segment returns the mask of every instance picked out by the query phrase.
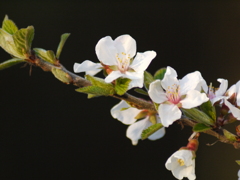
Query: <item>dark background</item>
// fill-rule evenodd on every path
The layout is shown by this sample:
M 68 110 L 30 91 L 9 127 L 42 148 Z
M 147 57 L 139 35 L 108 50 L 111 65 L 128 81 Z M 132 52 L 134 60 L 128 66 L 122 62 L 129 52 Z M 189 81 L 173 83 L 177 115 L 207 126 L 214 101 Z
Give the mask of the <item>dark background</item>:
M 176 123 L 168 128 L 164 138 L 153 142 L 148 140 L 142 141 L 136 146 L 132 146 L 131 141 L 125 137 L 127 127 L 111 117 L 110 110 L 119 101 L 115 99 L 102 97 L 89 100 L 85 94 L 77 93 L 72 85 L 66 85 L 55 79 L 51 73 L 44 72 L 39 68 L 33 67 L 31 76 L 29 76 L 29 65 L 24 68 L 22 64 L 0 72 L 0 107 L 1 111 L 0 126 L 0 179 L 143 179 L 155 179 L 170 180 L 174 179 L 170 171 L 165 169 L 165 163 L 168 157 L 181 147 L 187 144 L 187 140 L 191 133 L 191 128 L 186 127 L 183 129 Z M 213 85 L 218 86 L 216 78 L 225 78 L 229 80 L 229 86 L 237 82 L 240 76 L 239 70 L 240 54 L 240 3 L 236 1 L 222 2 L 161 1 L 150 1 L 146 2 L 138 1 L 69 1 L 0 1 L 0 18 L 3 19 L 6 13 L 21 29 L 33 24 L 35 28 L 35 37 L 32 47 L 39 47 L 56 51 L 62 33 L 71 33 L 60 58 L 62 64 L 71 71 L 74 63 L 88 59 L 93 61 L 98 62 L 95 52 L 95 45 L 100 38 L 109 35 L 114 38 L 123 34 L 130 34 L 137 42 L 137 51 L 155 50 L 158 56 L 153 60 L 148 69 L 152 73 L 161 67 L 170 66 L 176 69 L 180 78 L 192 71 L 199 70 L 208 83 L 213 82 Z M 197 153 L 196 166 L 197 180 L 236 180 L 239 167 L 234 161 L 240 159 L 239 150 L 235 150 L 231 145 L 224 144 L 219 142 L 212 146 L 207 146 L 206 143 L 214 143 L 216 139 L 208 135 L 202 134 L 200 138 L 200 146 Z M 0 49 L 0 61 L 10 59 L 9 55 Z

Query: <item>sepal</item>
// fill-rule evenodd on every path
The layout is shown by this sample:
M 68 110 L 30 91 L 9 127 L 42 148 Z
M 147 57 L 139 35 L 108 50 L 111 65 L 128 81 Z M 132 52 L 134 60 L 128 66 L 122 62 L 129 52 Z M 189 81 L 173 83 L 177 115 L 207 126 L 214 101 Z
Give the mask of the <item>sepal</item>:
M 142 131 L 141 138 L 143 140 L 147 138 L 158 130 L 162 128 L 164 126 L 160 123 L 156 123 L 158 124 L 155 124 Z
M 126 78 L 120 78 L 116 79 L 114 88 L 116 93 L 119 95 L 122 95 L 126 93 L 128 89 L 129 85 L 131 81 L 130 79 Z
M 149 73 L 150 72 L 144 71 L 144 86 L 148 91 L 150 83 L 154 81 L 154 80 L 153 76 Z
M 213 106 L 210 100 L 206 102 L 203 103 L 203 105 L 202 103 L 200 107 L 203 112 L 207 114 L 211 119 L 212 117 L 212 119 L 215 123 L 216 119 L 216 113 L 215 106 Z
M 212 128 L 212 127 L 205 125 L 207 124 L 202 123 L 198 123 L 193 127 L 193 131 L 196 132 L 203 132 Z
M 191 119 L 199 123 L 202 123 L 208 125 L 214 125 L 214 122 L 208 115 L 201 111 L 196 108 L 187 109 L 181 108 L 181 109 L 185 115 L 186 116 Z
M 166 72 L 166 68 L 162 68 L 157 71 L 155 73 L 153 77 L 155 79 L 163 80 L 161 79 L 163 79 Z

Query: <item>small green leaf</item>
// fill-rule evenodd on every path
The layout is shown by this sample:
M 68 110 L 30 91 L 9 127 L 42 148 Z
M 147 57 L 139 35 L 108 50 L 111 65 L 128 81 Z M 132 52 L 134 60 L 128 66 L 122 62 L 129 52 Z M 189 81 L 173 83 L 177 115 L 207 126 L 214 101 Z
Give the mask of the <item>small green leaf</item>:
M 19 30 L 18 29 L 18 28 L 12 20 L 8 19 L 8 16 L 6 15 L 3 21 L 2 25 L 2 29 L 6 31 L 7 32 L 12 35 Z
M 113 85 L 110 83 L 106 83 L 103 79 L 95 77 L 89 75 L 85 75 L 86 79 L 90 81 L 92 84 L 92 86 L 89 86 L 76 89 L 76 91 L 89 94 L 88 95 L 88 98 L 90 98 L 98 96 L 102 96 L 102 95 L 106 96 L 113 95 L 115 93 Z
M 41 48 L 34 48 L 34 50 L 37 56 L 46 61 L 52 64 L 58 63 L 57 62 L 54 52 L 51 50 L 49 50 L 47 51 Z
M 32 26 L 27 26 L 29 27 L 25 28 L 19 30 L 13 34 L 13 38 L 16 48 L 18 52 L 19 53 L 27 57 L 29 54 L 30 56 L 31 50 L 31 46 L 34 35 L 34 27 Z
M 25 60 L 17 58 L 13 58 L 13 59 L 8 60 L 1 63 L 0 64 L 0 70 L 2 70 L 10 67 L 18 64 L 23 62 L 27 62 Z
M 216 121 L 216 113 L 215 106 L 213 106 L 210 100 L 204 103 L 200 106 L 201 110 L 207 114 L 210 118 L 212 118 L 213 121 Z
M 193 127 L 193 131 L 196 132 L 203 132 L 209 129 L 210 129 L 212 128 L 202 123 L 198 123 Z
M 214 125 L 214 121 L 207 115 L 203 112 L 195 108 L 187 109 L 181 108 L 181 109 L 186 116 L 193 120 L 194 120 L 199 123 L 203 123 L 207 125 Z
M 118 95 L 122 95 L 125 94 L 128 89 L 129 85 L 129 84 L 131 81 L 130 79 L 126 78 L 119 78 L 116 80 L 115 87 L 114 85 L 115 90 Z
M 158 124 L 155 124 L 142 131 L 141 138 L 143 140 L 147 138 L 155 132 L 163 127 L 164 126 L 160 123 L 156 123 Z
M 114 92 L 114 88 L 112 84 L 111 83 L 107 83 L 103 80 L 105 79 L 98 78 L 90 75 L 87 75 L 85 76 L 87 80 L 89 80 L 92 84 L 92 85 L 101 87 L 102 88 L 108 89 L 112 92 Z
M 148 97 L 148 93 L 142 89 L 138 88 L 135 88 L 134 91 L 140 94 L 147 95 Z
M 70 35 L 70 33 L 64 33 L 66 34 L 62 34 L 59 45 L 57 49 L 56 56 L 58 60 L 62 51 L 62 49 L 66 41 Z
M 70 84 L 70 76 L 61 69 L 56 68 L 52 68 L 52 72 L 56 78 L 63 82 L 63 83 Z
M 13 56 L 21 59 L 25 59 L 27 57 L 21 53 L 19 53 L 15 45 L 13 38 L 13 36 L 4 30 L 2 29 L 0 29 L 0 46 L 8 53 Z
M 144 71 L 144 85 L 147 90 L 149 89 L 149 87 L 150 83 L 154 81 L 154 80 L 153 76 L 149 73 L 150 72 Z
M 223 133 L 226 138 L 230 141 L 235 142 L 237 138 L 236 135 L 235 135 L 231 133 L 225 129 L 223 129 Z
M 103 88 L 98 86 L 86 86 L 88 87 L 84 87 L 76 89 L 77 92 L 88 93 L 86 94 L 90 94 L 92 95 L 88 96 L 88 98 L 92 98 L 94 95 L 94 97 L 99 96 L 107 96 L 112 94 L 112 91 L 108 89 Z
M 166 72 L 166 68 L 162 68 L 160 69 L 157 71 L 156 71 L 154 75 L 154 79 L 158 79 L 162 80 L 163 79 Z

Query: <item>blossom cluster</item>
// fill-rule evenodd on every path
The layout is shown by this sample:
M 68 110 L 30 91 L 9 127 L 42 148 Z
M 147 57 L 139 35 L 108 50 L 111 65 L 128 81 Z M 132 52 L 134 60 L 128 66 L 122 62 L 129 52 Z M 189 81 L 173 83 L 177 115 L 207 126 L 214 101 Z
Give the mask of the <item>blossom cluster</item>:
M 116 119 L 129 126 L 126 132 L 126 136 L 131 140 L 133 145 L 136 145 L 141 138 L 143 131 L 156 124 L 160 124 L 163 126 L 148 135 L 148 139 L 153 140 L 161 138 L 165 135 L 165 129 L 184 116 L 193 115 L 191 109 L 198 108 L 203 104 L 209 102 L 211 107 L 217 106 L 221 108 L 219 117 L 211 116 L 210 120 L 199 122 L 211 126 L 219 126 L 236 120 L 240 120 L 240 81 L 233 85 L 227 90 L 228 82 L 226 79 L 217 79 L 220 84 L 219 88 L 213 88 L 211 84 L 209 87 L 199 71 L 192 72 L 179 79 L 177 77 L 177 73 L 171 66 L 166 67 L 162 78 L 157 78 L 151 81 L 148 86 L 145 86 L 150 99 L 156 108 L 155 112 L 144 109 L 138 109 L 127 102 L 123 100 L 111 109 L 111 115 Z M 144 78 L 144 72 L 156 55 L 156 51 L 147 51 L 142 53 L 136 52 L 136 41 L 129 35 L 121 35 L 114 40 L 109 36 L 104 37 L 98 41 L 95 50 L 100 63 L 95 63 L 89 60 L 79 63 L 74 63 L 74 73 L 84 72 L 88 75 L 94 76 L 103 69 L 106 76 L 104 81 L 107 83 L 116 84 L 116 80 L 120 78 L 126 78 L 130 80 L 127 89 L 136 88 L 141 88 L 145 85 Z M 195 158 L 192 154 L 196 152 L 196 150 L 185 148 L 174 153 L 166 162 L 166 168 L 172 171 L 173 175 L 178 179 L 186 177 L 191 180 L 195 180 Z

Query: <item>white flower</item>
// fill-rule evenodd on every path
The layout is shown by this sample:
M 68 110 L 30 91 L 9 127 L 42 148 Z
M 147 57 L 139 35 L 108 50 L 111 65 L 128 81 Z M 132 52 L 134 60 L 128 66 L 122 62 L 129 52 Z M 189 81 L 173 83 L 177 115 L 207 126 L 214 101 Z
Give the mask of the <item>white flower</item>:
M 238 180 L 240 180 L 240 169 L 238 172 Z
M 208 98 L 205 93 L 201 93 L 196 89 L 198 86 L 202 78 L 200 72 L 196 71 L 188 74 L 180 80 L 177 79 L 177 74 L 175 70 L 168 66 L 165 75 L 162 81 L 157 80 L 151 83 L 149 89 L 149 95 L 152 100 L 156 103 L 160 104 L 158 108 L 158 112 L 161 119 L 163 126 L 167 127 L 180 118 L 182 113 L 179 108 L 183 108 L 188 109 L 199 106 L 204 102 L 208 101 Z
M 121 102 L 114 106 L 111 110 L 111 114 L 112 116 L 120 121 L 125 124 L 130 125 L 127 130 L 126 135 L 128 138 L 132 140 L 132 144 L 135 145 L 137 145 L 139 139 L 141 139 L 141 135 L 142 131 L 152 125 L 152 124 L 149 119 L 149 117 L 147 114 L 142 120 L 136 121 L 138 120 L 134 118 L 143 110 L 139 110 L 136 108 L 131 107 L 131 106 L 124 101 L 122 100 Z M 165 132 L 165 128 L 163 127 L 148 137 L 148 139 L 153 140 L 154 140 L 158 139 L 164 136 Z M 157 115 L 156 117 L 157 123 L 161 123 L 160 119 Z
M 211 87 L 211 84 L 210 87 L 208 87 L 204 79 L 202 79 L 202 86 L 205 93 L 206 93 L 210 100 L 213 106 L 214 104 L 214 103 L 225 98 L 226 97 L 225 94 L 228 87 L 228 80 L 220 78 L 216 80 L 219 82 L 220 82 L 220 85 L 219 87 L 215 92 L 215 88 Z
M 101 63 L 94 63 L 88 60 L 84 61 L 82 64 L 74 63 L 74 73 L 81 72 L 86 72 L 87 74 L 94 75 L 100 71 L 101 67 L 109 70 L 108 75 L 105 79 L 105 82 L 109 83 L 115 80 L 120 77 L 128 78 L 132 80 L 129 85 L 129 89 L 133 87 L 143 87 L 143 74 L 146 69 L 152 60 L 156 55 L 156 51 L 147 51 L 143 53 L 136 53 L 136 41 L 129 35 L 122 35 L 113 40 L 109 35 L 99 40 L 96 46 L 95 50 L 98 58 Z
M 184 150 L 179 150 L 174 153 L 171 157 L 169 157 L 165 165 L 167 169 L 172 171 L 173 176 L 178 179 L 182 179 L 185 177 L 186 177 L 190 180 L 194 180 L 196 179 L 195 170 L 195 160 L 193 157 L 192 151 L 183 149 Z

